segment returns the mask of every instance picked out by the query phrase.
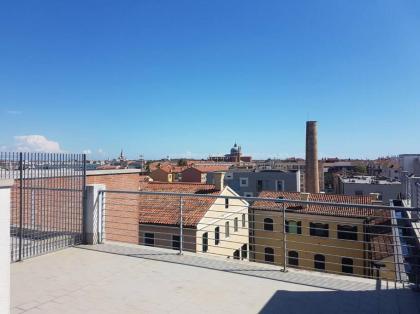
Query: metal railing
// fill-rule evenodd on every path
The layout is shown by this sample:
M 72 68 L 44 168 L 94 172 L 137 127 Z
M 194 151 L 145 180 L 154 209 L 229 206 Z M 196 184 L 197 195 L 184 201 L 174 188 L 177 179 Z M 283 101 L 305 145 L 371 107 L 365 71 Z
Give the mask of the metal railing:
M 223 258 L 245 260 L 251 262 L 279 265 L 284 272 L 291 268 L 319 271 L 336 274 L 380 279 L 397 282 L 419 284 L 420 255 L 418 234 L 419 208 L 362 204 L 321 202 L 275 198 L 242 197 L 212 193 L 201 191 L 197 194 L 143 191 L 128 191 L 106 190 L 100 192 L 102 220 L 102 241 L 112 241 L 159 247 L 175 250 L 179 255 L 186 251 Z
M 70 245 L 80 244 L 83 238 L 82 221 L 85 180 L 85 155 L 77 154 L 32 153 L 16 152 L 0 152 L 0 179 L 13 179 L 14 183 L 11 192 L 11 222 L 10 226 L 11 248 L 11 262 L 18 261 L 66 247 Z

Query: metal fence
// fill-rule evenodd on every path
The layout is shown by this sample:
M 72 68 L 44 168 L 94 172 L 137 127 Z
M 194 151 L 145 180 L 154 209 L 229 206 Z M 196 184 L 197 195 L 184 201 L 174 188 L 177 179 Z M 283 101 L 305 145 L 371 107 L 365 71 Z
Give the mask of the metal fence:
M 11 261 L 17 261 L 73 245 L 81 243 L 83 237 L 82 222 L 84 189 L 85 185 L 85 154 L 26 153 L 0 152 L 0 179 L 14 179 L 14 184 L 12 188 L 10 233 L 11 237 Z
M 296 199 L 223 196 L 217 193 L 205 194 L 197 194 L 137 191 L 120 191 L 106 190 L 99 193 L 102 216 L 102 241 L 111 241 L 158 247 L 172 250 L 176 253 L 190 252 L 222 258 L 243 260 L 254 263 L 264 263 L 278 265 L 283 272 L 293 268 L 369 278 L 379 278 L 390 281 L 419 284 L 419 209 L 395 206 L 343 203 L 319 202 L 300 200 L 297 192 Z

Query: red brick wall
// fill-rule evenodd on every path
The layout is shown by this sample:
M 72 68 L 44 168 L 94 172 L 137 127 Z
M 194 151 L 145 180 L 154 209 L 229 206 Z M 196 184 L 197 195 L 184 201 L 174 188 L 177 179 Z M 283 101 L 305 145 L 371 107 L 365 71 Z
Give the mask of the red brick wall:
M 182 182 L 196 182 L 201 183 L 201 172 L 196 169 L 192 168 L 188 168 L 182 172 Z
M 104 197 L 105 211 L 105 239 L 109 241 L 113 241 L 137 244 L 139 243 L 139 217 L 138 202 L 139 196 L 135 194 L 113 193 L 106 193 Z M 141 178 L 138 173 L 131 173 L 129 174 L 121 174 L 87 175 L 87 184 L 104 184 L 108 190 L 139 191 L 140 182 Z

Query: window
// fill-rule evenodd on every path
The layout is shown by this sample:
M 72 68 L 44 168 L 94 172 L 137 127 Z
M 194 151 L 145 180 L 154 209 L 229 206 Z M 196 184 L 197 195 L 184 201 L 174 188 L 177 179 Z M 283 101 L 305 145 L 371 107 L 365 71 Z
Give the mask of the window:
M 313 236 L 325 237 L 329 237 L 329 226 L 328 224 L 318 223 L 312 223 L 311 221 L 310 226 L 310 235 Z
M 234 218 L 234 232 L 238 232 L 238 218 L 236 218 L 238 217 Z
M 302 233 L 301 228 L 301 222 L 292 221 L 290 220 L 291 221 L 286 221 L 286 232 L 292 234 L 300 234 Z
M 173 235 L 172 238 L 172 249 L 177 250 L 181 249 L 180 248 L 180 236 L 178 235 Z
M 267 247 L 264 249 L 265 255 L 265 262 L 272 263 L 274 263 L 274 249 L 269 247 Z
M 240 178 L 240 187 L 248 187 L 248 178 Z
M 263 181 L 261 180 L 257 180 L 257 191 L 260 192 L 263 190 Z
M 229 199 L 227 198 L 225 198 L 225 209 L 229 208 Z
M 154 233 L 145 233 L 144 236 L 144 244 L 147 246 L 154 246 Z
M 225 179 L 226 179 L 230 180 L 233 179 L 233 173 L 229 172 L 227 174 L 226 172 Z
M 282 180 L 276 180 L 276 191 L 284 191 L 284 181 Z
M 325 270 L 325 256 L 320 254 L 316 254 L 314 257 L 314 268 L 318 270 Z
M 288 254 L 288 264 L 292 266 L 299 266 L 299 259 L 298 252 L 294 251 L 289 251 Z
M 352 274 L 353 272 L 353 260 L 349 258 L 342 258 L 342 272 L 345 273 Z
M 220 227 L 216 227 L 215 230 L 215 245 L 218 245 L 220 242 Z
M 225 225 L 225 238 L 228 238 L 229 236 L 230 231 L 229 228 L 229 222 L 226 222 Z
M 241 248 L 241 253 L 242 259 L 247 259 L 247 250 L 248 252 L 247 248 L 247 244 L 244 244 Z
M 253 193 L 251 192 L 244 192 L 244 197 L 253 197 Z
M 239 250 L 235 250 L 233 256 L 233 258 L 239 260 L 240 258 L 240 251 Z
M 338 233 L 337 235 L 338 239 L 353 240 L 357 241 L 357 226 L 343 225 L 338 225 L 337 230 L 338 228 Z
M 245 228 L 246 226 L 246 215 L 244 214 L 242 214 L 242 227 Z
M 264 230 L 267 231 L 273 231 L 273 219 L 269 218 L 265 218 L 264 221 Z
M 208 232 L 204 233 L 203 232 L 202 239 L 202 252 L 207 252 L 208 250 Z

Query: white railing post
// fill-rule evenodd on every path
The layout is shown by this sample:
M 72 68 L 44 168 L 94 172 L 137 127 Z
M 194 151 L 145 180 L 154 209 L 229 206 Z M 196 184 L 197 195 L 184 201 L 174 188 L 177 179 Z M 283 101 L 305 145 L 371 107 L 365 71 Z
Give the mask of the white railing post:
M 0 180 L 0 313 L 10 313 L 10 261 L 11 256 L 10 249 L 10 228 L 11 206 L 11 188 L 15 180 L 7 179 L 5 180 Z
M 106 189 L 105 184 L 93 184 L 86 186 L 86 201 L 83 220 L 85 225 L 84 230 L 85 234 L 84 235 L 85 243 L 90 245 L 97 244 L 101 243 L 103 239 L 103 212 L 102 214 L 103 206 L 103 199 L 101 191 Z
M 180 212 L 180 223 L 179 236 L 180 240 L 179 245 L 179 255 L 182 255 L 183 253 L 183 198 L 181 195 L 180 200 L 180 206 L 179 204 Z

